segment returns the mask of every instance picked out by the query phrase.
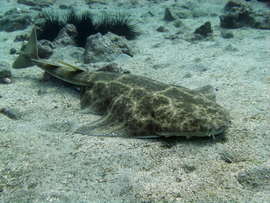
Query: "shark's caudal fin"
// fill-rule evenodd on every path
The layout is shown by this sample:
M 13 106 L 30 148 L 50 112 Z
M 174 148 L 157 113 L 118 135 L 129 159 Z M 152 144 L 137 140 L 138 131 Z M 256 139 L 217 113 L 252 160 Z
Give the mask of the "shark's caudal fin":
M 29 67 L 33 65 L 32 59 L 38 59 L 38 54 L 37 41 L 36 28 L 34 27 L 30 36 L 29 40 L 21 49 L 20 54 L 14 62 L 12 66 L 12 67 L 16 69 Z

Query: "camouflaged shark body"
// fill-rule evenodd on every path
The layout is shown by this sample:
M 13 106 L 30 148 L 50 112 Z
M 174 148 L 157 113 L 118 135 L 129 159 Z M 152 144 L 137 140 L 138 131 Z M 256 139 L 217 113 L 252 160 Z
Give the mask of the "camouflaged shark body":
M 127 135 L 134 136 L 163 136 L 167 137 L 172 136 L 198 137 L 213 136 L 223 133 L 228 128 L 230 121 L 227 111 L 208 97 L 198 91 L 192 90 L 182 87 L 165 84 L 142 76 L 99 71 L 95 72 L 88 72 L 79 68 L 64 63 L 60 64 L 53 64 L 39 60 L 32 60 L 32 62 L 53 76 L 75 85 L 81 86 L 84 90 L 81 96 L 81 104 L 83 108 L 90 108 L 104 115 L 103 121 L 96 126 L 110 127 L 110 132 L 115 132 L 120 133 L 119 129 Z M 90 134 L 94 128 L 90 123 L 89 128 L 85 125 L 75 132 Z M 18 62 L 14 63 L 18 66 Z
M 85 80 L 92 84 L 88 86 L 81 98 L 81 103 L 83 107 L 90 107 L 107 115 L 105 119 L 112 123 L 115 121 L 124 125 L 129 134 L 136 135 L 155 135 L 168 137 L 169 136 L 184 136 L 188 137 L 197 136 L 213 136 L 223 132 L 228 127 L 229 121 L 228 113 L 220 106 L 203 95 L 196 91 L 181 87 L 172 86 L 143 77 L 129 74 L 125 75 L 112 74 L 104 73 L 93 73 Z

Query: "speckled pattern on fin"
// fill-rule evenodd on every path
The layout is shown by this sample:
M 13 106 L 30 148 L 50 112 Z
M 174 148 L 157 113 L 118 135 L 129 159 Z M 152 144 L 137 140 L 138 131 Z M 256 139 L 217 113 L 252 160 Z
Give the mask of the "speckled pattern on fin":
M 70 71 L 78 72 L 82 72 L 86 71 L 86 70 L 80 67 L 72 65 L 68 63 L 61 61 L 59 61 L 57 62 L 63 65 L 66 65 L 64 66 L 68 69 L 69 67 Z

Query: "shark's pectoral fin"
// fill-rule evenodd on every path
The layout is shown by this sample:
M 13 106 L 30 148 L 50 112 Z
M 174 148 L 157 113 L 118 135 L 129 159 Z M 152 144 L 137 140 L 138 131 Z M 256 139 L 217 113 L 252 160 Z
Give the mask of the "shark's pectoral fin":
M 116 122 L 112 123 L 105 120 L 101 120 L 101 121 L 94 122 L 87 124 L 85 124 L 76 129 L 74 133 L 75 133 L 92 136 L 105 137 L 128 137 L 128 136 L 125 132 L 125 127 L 123 124 Z
M 110 125 L 111 126 L 98 125 L 94 125 L 91 123 L 89 124 L 83 125 L 76 130 L 75 131 L 74 133 L 76 133 L 84 135 L 100 137 L 122 137 L 127 138 L 146 139 L 156 139 L 161 137 L 161 136 L 153 134 L 154 135 L 136 135 L 134 136 L 130 135 L 123 125 L 119 124 L 118 125 L 114 124 Z

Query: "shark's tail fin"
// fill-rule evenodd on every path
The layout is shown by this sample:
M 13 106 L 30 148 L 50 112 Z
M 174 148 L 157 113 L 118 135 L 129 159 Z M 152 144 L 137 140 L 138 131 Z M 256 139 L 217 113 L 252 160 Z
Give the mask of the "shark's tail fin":
M 32 59 L 38 59 L 38 55 L 37 40 L 36 28 L 34 27 L 30 36 L 28 43 L 24 45 L 21 49 L 20 54 L 16 59 L 13 64 L 12 67 L 17 69 L 21 68 L 25 68 L 34 65 Z

